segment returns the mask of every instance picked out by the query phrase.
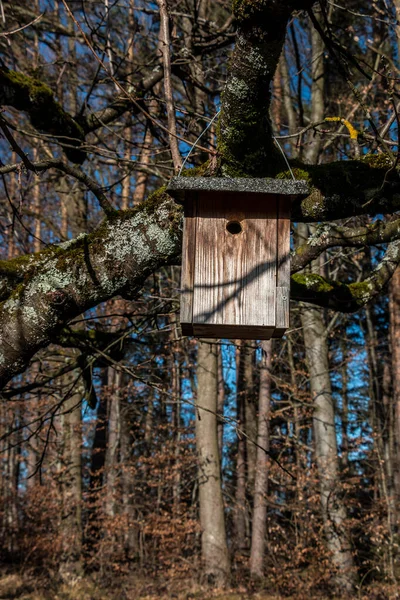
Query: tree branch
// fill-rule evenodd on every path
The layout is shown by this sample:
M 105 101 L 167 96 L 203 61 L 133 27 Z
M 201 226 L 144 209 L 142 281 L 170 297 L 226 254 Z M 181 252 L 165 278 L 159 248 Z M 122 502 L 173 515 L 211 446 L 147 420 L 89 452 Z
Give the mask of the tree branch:
M 297 179 L 303 179 L 307 181 L 312 191 L 308 198 L 294 202 L 292 209 L 292 220 L 296 222 L 316 222 L 338 220 L 360 215 L 392 214 L 400 209 L 400 185 L 399 168 L 393 170 L 392 156 L 380 154 L 366 156 L 360 160 L 334 162 L 320 165 L 309 165 L 294 163 L 293 173 Z M 290 172 L 278 173 L 278 177 L 291 177 Z M 386 177 L 390 170 L 390 178 Z
M 171 78 L 171 62 L 170 47 L 169 20 L 168 9 L 166 0 L 157 0 L 160 12 L 160 46 L 163 59 L 164 75 L 164 87 L 166 103 L 168 124 L 170 149 L 175 172 L 178 172 L 182 163 L 178 145 L 176 129 L 176 119 Z
M 336 246 L 345 247 L 358 247 L 374 245 L 395 241 L 400 239 L 400 218 L 386 224 L 379 220 L 367 226 L 353 227 L 355 228 L 337 226 L 333 224 L 324 224 L 318 227 L 315 233 L 303 244 L 296 249 L 291 261 L 291 271 L 293 274 L 299 271 L 316 259 L 323 251 Z
M 103 189 L 96 181 L 91 178 L 78 167 L 70 165 L 58 159 L 51 159 L 47 160 L 34 162 L 29 161 L 28 165 L 24 160 L 24 167 L 37 173 L 41 171 L 45 171 L 51 168 L 54 168 L 63 172 L 82 182 L 95 196 L 97 199 L 106 216 L 110 217 L 116 214 L 116 210 L 111 204 L 103 190 Z M 21 164 L 16 163 L 0 167 L 0 174 L 4 174 L 17 171 L 21 169 Z M 1 126 L 1 119 L 0 121 L 0 128 Z
M 66 156 L 73 162 L 80 164 L 85 160 L 85 153 L 78 148 L 84 138 L 84 132 L 82 128 L 61 106 L 55 99 L 53 92 L 48 86 L 38 80 L 0 66 L 0 105 L 7 105 L 28 113 L 32 124 L 35 128 L 55 136 L 61 144 L 68 138 L 69 144 L 76 147 L 65 148 Z
M 52 246 L 35 255 L 21 257 L 10 263 L 19 265 L 20 271 L 25 273 L 23 281 L 14 286 L 8 298 L 0 304 L 0 388 L 15 375 L 25 369 L 31 357 L 41 348 L 47 345 L 67 322 L 103 301 L 118 295 L 130 298 L 135 296 L 146 278 L 155 270 L 166 264 L 176 263 L 181 249 L 181 211 L 161 189 L 136 209 L 119 213 L 114 217 L 102 223 L 92 235 L 85 235 L 57 247 Z
M 219 140 L 218 149 L 221 156 L 222 174 L 230 176 L 253 176 L 257 177 L 274 176 L 283 166 L 282 157 L 273 142 L 272 129 L 269 117 L 270 99 L 270 88 L 284 43 L 286 28 L 293 11 L 300 8 L 309 8 L 313 4 L 313 0 L 288 0 L 284 2 L 276 0 L 234 0 L 232 4 L 237 27 L 236 43 L 230 63 L 230 67 L 222 101 L 222 106 L 219 123 Z
M 400 240 L 390 243 L 383 259 L 364 281 L 353 283 L 344 283 L 327 280 L 316 274 L 303 274 L 297 273 L 291 277 L 291 298 L 298 301 L 302 301 L 343 312 L 353 312 L 363 307 L 380 294 L 391 278 L 400 261 Z

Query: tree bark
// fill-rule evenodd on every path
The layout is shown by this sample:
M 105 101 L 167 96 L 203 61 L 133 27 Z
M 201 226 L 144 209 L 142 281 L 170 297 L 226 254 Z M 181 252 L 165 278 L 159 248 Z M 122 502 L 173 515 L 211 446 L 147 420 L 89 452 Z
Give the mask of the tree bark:
M 82 408 L 81 404 L 84 392 L 80 381 L 75 386 L 74 390 L 64 402 L 62 409 L 64 413 L 62 421 L 63 453 L 63 505 L 62 528 L 63 547 L 59 570 L 62 579 L 70 584 L 83 575 L 82 554 L 83 528 L 82 523 Z M 72 380 L 76 377 L 76 370 L 71 377 L 63 379 L 69 388 Z
M 251 499 L 254 489 L 257 449 L 255 443 L 257 436 L 257 401 L 255 391 L 254 377 L 255 361 L 255 342 L 248 342 L 243 347 L 243 358 L 244 362 L 243 369 L 243 386 L 245 409 L 246 454 L 247 478 L 247 488 L 249 497 Z
M 354 589 L 356 575 L 354 567 L 349 536 L 346 530 L 346 512 L 341 496 L 337 443 L 336 437 L 334 407 L 329 370 L 328 349 L 325 324 L 320 309 L 306 308 L 301 314 L 307 361 L 309 369 L 311 394 L 314 408 L 313 427 L 315 446 L 315 453 L 320 485 L 320 499 L 327 546 L 332 554 L 332 559 L 337 571 L 335 578 L 336 584 L 342 589 L 351 593 Z
M 335 580 L 338 587 L 349 593 L 354 590 L 355 580 L 355 573 L 350 544 L 346 528 L 346 512 L 341 497 L 339 474 L 339 461 L 335 425 L 334 405 L 329 370 L 329 359 L 327 333 L 322 309 L 303 306 L 300 313 L 310 380 L 311 395 L 314 409 L 313 421 L 314 444 L 320 487 L 320 500 L 327 546 L 332 554 L 332 559 L 336 569 Z M 324 83 L 324 67 L 323 60 L 324 44 L 314 27 L 311 34 L 312 48 L 312 84 L 311 111 L 312 119 L 323 120 L 325 106 Z M 314 164 L 319 160 L 320 140 L 317 136 L 313 138 L 305 149 L 304 155 L 307 162 Z M 308 227 L 301 223 L 298 229 L 300 237 L 308 238 Z M 319 276 L 320 268 L 319 261 L 315 261 L 310 268 Z M 321 17 L 319 13 L 316 17 L 319 21 Z M 314 229 L 310 228 L 313 234 Z
M 257 451 L 254 496 L 254 502 L 252 528 L 252 536 L 250 558 L 250 573 L 252 578 L 263 578 L 263 566 L 266 541 L 267 496 L 268 488 L 269 458 L 267 453 L 269 450 L 269 427 L 271 396 L 272 341 L 265 341 L 261 343 L 262 349 L 262 354 L 260 366 L 260 377 L 259 388 L 258 411 Z
M 245 400 L 243 390 L 243 377 L 242 372 L 243 363 L 242 359 L 243 347 L 242 342 L 238 341 L 236 352 L 236 418 L 238 426 L 240 430 L 237 434 L 236 474 L 235 501 L 234 523 L 235 535 L 235 549 L 240 552 L 244 551 L 247 545 L 246 530 L 246 440 L 243 433 L 245 426 Z
M 395 272 L 391 282 L 390 291 L 390 303 L 389 301 L 390 315 L 391 349 L 392 363 L 393 391 L 394 399 L 394 450 L 393 465 L 394 485 L 396 497 L 395 505 L 397 515 L 400 515 L 400 269 L 398 268 Z
M 105 512 L 108 517 L 112 518 L 116 516 L 116 499 L 118 472 L 118 455 L 120 439 L 120 404 L 121 382 L 121 372 L 109 367 L 108 372 L 109 399 L 108 408 L 108 432 L 105 471 L 106 476 L 105 479 L 106 486 L 105 491 Z
M 199 464 L 199 473 L 198 478 L 199 492 L 200 522 L 202 530 L 202 554 L 204 579 L 208 584 L 220 587 L 228 583 L 230 576 L 230 565 L 226 537 L 224 507 L 220 469 L 220 460 L 218 448 L 217 421 L 216 415 L 218 391 L 218 373 L 217 348 L 212 340 L 199 342 L 198 355 L 197 380 L 198 384 L 196 410 L 196 442 Z

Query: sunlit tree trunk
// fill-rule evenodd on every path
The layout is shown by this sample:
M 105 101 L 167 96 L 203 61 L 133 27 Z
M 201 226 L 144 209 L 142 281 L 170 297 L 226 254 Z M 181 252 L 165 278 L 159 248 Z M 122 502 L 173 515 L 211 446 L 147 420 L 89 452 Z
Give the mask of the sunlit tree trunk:
M 335 579 L 338 586 L 350 592 L 354 589 L 355 573 L 348 531 L 346 531 L 346 514 L 341 495 L 337 441 L 336 436 L 334 407 L 329 370 L 328 347 L 327 343 L 326 328 L 321 310 L 308 307 L 301 314 L 308 367 L 309 367 L 311 395 L 314 408 L 313 425 L 315 452 L 320 485 L 320 497 L 326 540 L 328 548 L 332 554 L 332 559 L 337 571 Z
M 76 369 L 63 378 L 63 393 L 66 397 L 62 405 L 61 431 L 62 435 L 63 475 L 62 488 L 63 492 L 62 541 L 63 548 L 59 571 L 62 578 L 69 583 L 82 576 L 83 572 L 82 548 L 83 540 L 82 505 L 82 401 L 85 395 L 85 391 L 80 369 Z M 71 183 L 66 176 L 62 176 L 59 181 L 59 187 L 61 194 L 62 235 L 64 239 L 68 239 L 70 233 L 74 236 L 78 235 L 87 230 L 87 205 L 83 187 L 79 182 Z M 63 98 L 68 104 L 69 108 L 73 114 L 77 113 L 78 107 L 76 95 L 78 87 L 76 70 L 77 65 L 73 23 L 69 21 L 68 26 L 72 35 L 68 39 L 68 48 L 70 72 L 69 87 Z M 72 349 L 66 352 L 66 360 L 76 360 L 78 351 Z
M 131 424 L 130 407 L 126 398 L 121 398 L 120 423 L 120 459 L 121 481 L 122 505 L 122 512 L 125 517 L 124 544 L 125 550 L 127 557 L 131 559 L 138 555 L 139 550 L 138 529 L 135 523 L 134 488 L 135 484 L 132 454 Z M 122 380 L 126 380 L 126 376 L 122 375 Z
M 267 453 L 269 450 L 269 426 L 271 395 L 271 375 L 272 353 L 272 341 L 266 341 L 262 343 L 262 355 L 260 365 L 260 375 L 258 405 L 258 417 L 257 448 L 253 514 L 252 527 L 252 535 L 250 559 L 250 573 L 252 577 L 263 577 L 263 567 L 266 538 L 267 500 L 269 465 L 269 458 Z
M 235 549 L 241 552 L 246 548 L 246 452 L 246 440 L 244 435 L 245 421 L 245 400 L 243 390 L 243 382 L 244 380 L 242 372 L 243 363 L 242 359 L 243 349 L 243 344 L 239 342 L 236 349 L 236 415 L 239 431 L 237 437 L 236 472 L 235 503 L 234 522 L 235 534 L 234 543 Z
M 69 394 L 63 404 L 62 434 L 63 438 L 63 503 L 62 530 L 63 546 L 60 567 L 60 575 L 66 582 L 71 583 L 78 577 L 82 576 L 82 541 L 83 537 L 82 514 L 82 427 L 81 404 L 84 393 L 80 382 L 74 382 L 75 371 L 71 376 L 64 378 L 65 390 L 73 386 L 73 392 Z
M 349 465 L 349 442 L 348 433 L 349 417 L 348 394 L 348 357 L 347 357 L 345 340 L 344 339 L 341 345 L 342 360 L 341 371 L 341 380 L 342 388 L 341 392 L 342 398 L 341 423 L 342 445 L 342 455 L 341 462 L 344 470 L 348 471 Z
M 220 460 L 218 448 L 217 421 L 216 415 L 218 392 L 218 370 L 217 347 L 212 340 L 199 342 L 198 355 L 197 378 L 198 384 L 196 410 L 196 445 L 199 463 L 198 485 L 199 489 L 200 522 L 202 531 L 201 542 L 204 580 L 211 585 L 222 586 L 228 583 L 230 575 L 230 565 L 226 537 L 224 507 L 220 470 Z
M 218 394 L 217 413 L 220 417 L 217 422 L 218 440 L 219 454 L 222 461 L 223 442 L 224 422 L 223 418 L 224 413 L 225 393 L 225 384 L 223 370 L 223 362 L 221 345 L 218 345 Z
M 334 404 L 329 371 L 329 357 L 327 333 L 323 309 L 302 305 L 301 312 L 301 320 L 310 379 L 310 387 L 314 410 L 313 417 L 313 428 L 315 455 L 318 471 L 320 490 L 320 499 L 326 542 L 336 569 L 335 582 L 341 589 L 350 592 L 354 589 L 355 573 L 348 533 L 346 529 L 346 512 L 341 496 L 339 473 L 339 463 L 335 424 Z M 324 89 L 324 44 L 316 29 L 312 28 L 311 33 L 312 51 L 311 122 L 320 122 L 324 117 L 325 102 Z M 319 136 L 312 136 L 305 148 L 304 157 L 309 164 L 318 162 L 321 142 Z M 308 225 L 300 225 L 297 230 L 300 238 L 308 237 Z M 312 266 L 312 270 L 319 273 L 321 263 L 317 261 Z M 320 13 L 316 13 L 317 19 L 321 19 Z
M 255 358 L 255 342 L 247 342 L 243 349 L 244 351 L 243 358 L 244 362 L 243 369 L 243 390 L 245 401 L 245 421 L 246 443 L 247 487 L 249 498 L 252 496 L 254 488 L 256 461 L 257 449 L 255 443 L 257 435 L 257 401 L 254 380 Z
M 105 472 L 106 475 L 105 480 L 106 485 L 105 492 L 105 512 L 108 517 L 112 518 L 116 516 L 116 499 L 118 472 L 118 457 L 120 438 L 120 405 L 121 383 L 121 372 L 109 367 L 108 372 L 109 401 L 108 406 L 108 430 Z

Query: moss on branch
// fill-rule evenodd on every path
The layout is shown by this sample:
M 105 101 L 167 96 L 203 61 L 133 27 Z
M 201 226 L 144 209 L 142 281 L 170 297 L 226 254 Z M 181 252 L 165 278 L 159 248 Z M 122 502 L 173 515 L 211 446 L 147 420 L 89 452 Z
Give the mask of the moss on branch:
M 291 276 L 291 298 L 294 300 L 302 301 L 311 303 L 343 312 L 352 312 L 356 311 L 367 304 L 375 294 L 375 286 L 370 280 L 348 284 L 335 281 L 327 280 L 317 274 L 303 274 L 297 273 Z
M 83 128 L 68 114 L 56 100 L 52 91 L 47 85 L 37 79 L 29 77 L 19 72 L 0 67 L 0 103 L 27 112 L 34 127 L 39 130 L 52 135 L 58 139 L 61 144 L 66 144 L 64 149 L 67 156 L 72 162 L 80 164 L 85 160 L 85 153 L 78 149 L 85 136 Z
M 298 179 L 307 181 L 311 188 L 311 194 L 305 199 L 294 203 L 292 209 L 292 217 L 293 221 L 306 222 L 328 221 L 364 214 L 390 213 L 400 209 L 400 186 L 399 169 L 391 170 L 393 164 L 390 157 L 386 155 L 368 155 L 361 160 L 339 161 L 315 166 L 294 162 L 293 167 L 294 176 Z M 284 170 L 277 174 L 277 178 L 291 178 L 291 172 Z

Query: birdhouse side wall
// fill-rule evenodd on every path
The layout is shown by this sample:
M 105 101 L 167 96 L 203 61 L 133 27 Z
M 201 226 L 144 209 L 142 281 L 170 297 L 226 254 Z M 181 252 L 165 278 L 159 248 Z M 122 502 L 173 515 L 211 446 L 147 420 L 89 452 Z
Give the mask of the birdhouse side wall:
M 289 326 L 289 321 L 290 309 L 289 305 L 290 295 L 290 224 L 291 198 L 280 196 L 278 200 L 277 244 L 277 277 L 276 300 L 276 325 L 273 337 L 282 337 Z
M 197 203 L 197 193 L 192 193 L 184 205 L 184 221 L 183 230 L 182 253 L 181 283 L 180 306 L 180 320 L 183 335 L 194 335 L 193 326 L 193 304 L 194 276 L 196 257 L 196 225 Z

